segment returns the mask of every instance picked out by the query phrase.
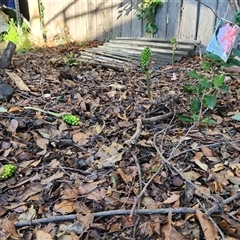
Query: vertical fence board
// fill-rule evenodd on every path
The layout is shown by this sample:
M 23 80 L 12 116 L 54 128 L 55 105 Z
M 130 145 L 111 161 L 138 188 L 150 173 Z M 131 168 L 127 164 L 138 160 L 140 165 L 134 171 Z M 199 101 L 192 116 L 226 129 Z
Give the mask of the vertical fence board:
M 202 4 L 200 4 L 200 10 L 199 23 L 197 33 L 197 40 L 200 40 L 202 44 L 206 46 L 210 40 L 212 35 L 214 31 L 216 18 L 215 14 L 210 10 L 213 9 L 217 9 L 217 1 L 201 0 L 201 3 L 203 3 L 210 7 L 211 7 L 211 9 Z
M 121 35 L 121 28 L 122 22 L 121 24 L 120 10 L 122 9 L 121 5 L 122 7 L 122 0 L 113 0 L 112 3 L 112 19 L 111 19 L 113 23 L 112 36 L 112 38 L 116 37 L 120 37 Z
M 216 12 L 218 17 L 221 18 L 225 19 L 229 21 L 233 21 L 234 13 L 228 1 L 219 1 L 217 10 Z M 219 20 L 216 21 L 219 22 Z
M 196 34 L 197 8 L 197 2 L 194 0 L 187 0 L 183 2 L 181 18 L 179 32 L 178 39 L 189 40 L 194 40 Z
M 167 28 L 166 30 L 167 24 L 167 18 L 168 12 L 167 14 L 168 8 L 168 0 L 162 0 L 162 4 L 163 3 L 161 7 L 159 7 L 155 18 L 156 25 L 158 28 L 158 30 L 156 34 L 156 37 L 163 38 L 167 37 L 166 36 Z
M 131 26 L 132 24 L 132 32 L 131 36 L 134 37 L 141 37 L 142 35 L 142 20 L 138 19 L 137 14 L 138 14 L 137 12 L 138 6 L 141 2 L 141 0 L 132 0 L 132 8 L 131 13 L 132 21 Z
M 93 40 L 97 39 L 96 30 L 98 24 L 96 20 L 96 1 L 94 0 L 89 0 L 87 1 L 88 7 L 88 12 L 87 16 L 88 24 L 89 30 L 88 28 L 89 35 L 91 40 Z
M 121 18 L 122 22 L 121 31 L 121 36 L 130 37 L 131 35 L 132 25 L 131 27 L 132 22 L 132 18 L 130 10 L 132 5 L 132 1 L 130 0 L 124 0 L 122 4 L 122 9 L 121 9 L 123 12 Z
M 178 32 L 180 24 L 181 10 L 182 5 L 181 1 L 169 1 L 168 4 L 168 8 L 167 23 L 167 27 L 166 38 L 170 38 L 178 36 Z

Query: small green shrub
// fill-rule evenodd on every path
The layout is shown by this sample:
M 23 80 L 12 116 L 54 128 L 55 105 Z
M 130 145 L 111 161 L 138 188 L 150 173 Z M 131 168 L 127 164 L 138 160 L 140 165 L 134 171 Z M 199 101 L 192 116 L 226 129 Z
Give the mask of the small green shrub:
M 240 61 L 236 57 L 240 58 L 240 50 L 233 49 L 231 54 L 226 64 L 221 58 L 214 54 L 210 53 L 206 55 L 204 61 L 201 62 L 201 71 L 197 72 L 196 70 L 192 70 L 187 73 L 191 78 L 197 80 L 183 86 L 183 91 L 188 94 L 192 96 L 190 103 L 190 113 L 186 115 L 180 114 L 178 116 L 179 119 L 184 122 L 195 122 L 199 120 L 204 123 L 215 123 L 214 119 L 204 118 L 202 115 L 203 111 L 209 109 L 213 110 L 217 104 L 218 96 L 219 92 L 222 91 L 226 93 L 229 91 L 228 87 L 225 82 L 226 75 L 224 71 L 226 67 L 233 66 L 240 66 Z
M 6 42 L 8 42 L 10 41 L 16 44 L 18 53 L 19 52 L 22 52 L 27 51 L 31 48 L 31 44 L 28 38 L 29 34 L 29 30 L 27 25 L 23 22 L 22 26 L 20 27 L 19 27 L 15 24 L 14 19 L 10 19 L 9 21 L 9 25 L 7 31 L 3 36 L 3 40 Z

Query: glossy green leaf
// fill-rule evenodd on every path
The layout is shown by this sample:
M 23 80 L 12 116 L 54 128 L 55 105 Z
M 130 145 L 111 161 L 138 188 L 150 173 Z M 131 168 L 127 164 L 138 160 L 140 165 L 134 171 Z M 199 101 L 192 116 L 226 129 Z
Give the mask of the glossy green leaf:
M 201 106 L 200 101 L 198 98 L 194 98 L 191 102 L 191 107 L 190 105 L 191 111 L 194 115 L 195 114 L 199 113 L 200 107 Z
M 239 57 L 240 59 L 240 50 L 235 48 L 233 48 L 232 51 L 234 54 L 235 55 Z
M 227 93 L 228 91 L 229 93 L 229 89 L 228 86 L 224 83 L 218 88 Z
M 191 78 L 195 78 L 196 79 L 201 78 L 201 74 L 200 76 L 195 70 L 192 70 L 188 72 L 188 74 Z
M 207 124 L 216 124 L 216 121 L 213 119 L 208 118 L 204 118 L 200 121 Z
M 212 68 L 212 63 L 210 62 L 204 61 L 200 63 L 202 64 L 201 65 L 202 69 L 207 71 L 208 70 Z
M 213 80 L 214 86 L 215 88 L 219 88 L 224 82 L 225 78 L 225 75 L 223 74 L 219 74 L 221 75 L 216 75 Z
M 205 78 L 203 78 L 199 80 L 200 85 L 205 88 L 209 88 L 212 87 L 212 83 L 209 79 Z
M 186 86 L 186 85 L 182 87 L 184 92 L 189 93 L 198 93 L 198 88 L 194 86 L 190 85 L 192 86 Z
M 203 102 L 204 106 L 205 106 L 213 110 L 215 106 L 217 101 L 217 97 L 214 95 L 205 95 L 203 99 Z
M 193 119 L 187 116 L 186 116 L 179 114 L 176 116 L 178 117 L 180 121 L 188 123 L 192 123 L 193 121 Z

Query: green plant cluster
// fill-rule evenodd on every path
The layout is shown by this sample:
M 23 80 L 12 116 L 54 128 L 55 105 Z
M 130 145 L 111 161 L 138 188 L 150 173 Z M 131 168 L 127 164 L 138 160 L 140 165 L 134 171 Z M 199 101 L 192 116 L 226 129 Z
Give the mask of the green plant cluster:
M 201 62 L 201 71 L 197 72 L 196 70 L 192 70 L 187 73 L 191 78 L 197 80 L 183 86 L 183 91 L 188 94 L 193 96 L 190 103 L 190 114 L 186 115 L 179 114 L 178 117 L 181 121 L 186 122 L 195 122 L 199 120 L 204 123 L 215 123 L 214 119 L 204 118 L 202 116 L 203 111 L 209 109 L 213 110 L 217 103 L 217 97 L 220 91 L 227 93 L 229 91 L 228 87 L 225 82 L 226 75 L 225 71 L 224 71 L 226 67 L 235 66 L 240 66 L 240 61 L 236 57 L 240 58 L 240 50 L 233 49 L 231 54 L 226 64 L 221 58 L 214 54 L 210 53 L 206 55 L 204 61 Z
M 62 116 L 62 120 L 69 125 L 74 126 L 78 125 L 80 121 L 80 119 L 78 117 L 71 114 L 66 114 Z
M 141 53 L 140 58 L 141 68 L 145 71 L 148 67 L 148 65 L 151 59 L 151 49 L 149 47 L 145 47 Z
M 0 172 L 2 172 L 0 176 L 0 179 L 4 179 L 4 180 L 12 177 L 15 173 L 17 169 L 17 167 L 13 164 L 5 164 L 7 165 L 3 165 L 0 170 Z
M 149 65 L 151 58 L 151 49 L 149 47 L 145 47 L 141 53 L 140 58 L 140 63 L 141 67 L 145 72 L 146 76 L 147 88 L 148 93 L 148 97 L 151 98 L 151 94 L 150 83 L 151 70 L 149 69 Z
M 9 20 L 7 32 L 3 34 L 3 41 L 8 42 L 10 41 L 17 45 L 17 51 L 20 52 L 28 51 L 31 47 L 31 43 L 29 40 L 29 29 L 27 25 L 23 20 L 23 22 L 21 27 L 17 26 L 13 19 L 12 18 Z
M 162 1 L 160 0 L 143 0 L 142 3 L 139 4 L 138 13 L 137 17 L 141 20 L 141 19 L 146 20 L 145 29 L 146 33 L 148 33 L 152 36 L 156 33 L 158 29 L 155 23 L 155 17 L 157 10 L 158 7 L 162 5 Z

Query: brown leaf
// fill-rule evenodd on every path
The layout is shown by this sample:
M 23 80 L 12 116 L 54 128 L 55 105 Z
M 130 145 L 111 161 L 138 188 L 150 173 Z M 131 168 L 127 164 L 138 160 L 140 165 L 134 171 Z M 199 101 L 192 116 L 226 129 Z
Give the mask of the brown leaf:
M 122 156 L 124 152 L 120 152 L 122 153 L 119 153 L 110 157 L 109 157 L 105 159 L 101 159 L 98 161 L 96 161 L 96 166 L 99 170 L 100 169 L 107 167 L 111 167 L 114 166 L 116 162 L 120 161 L 122 158 Z
M 202 144 L 201 149 L 203 153 L 206 157 L 213 157 L 213 155 L 211 149 L 210 149 L 207 147 L 203 145 Z
M 71 213 L 75 211 L 74 206 L 74 201 L 63 200 L 62 202 L 58 203 L 57 202 L 54 206 L 54 209 L 55 211 L 60 213 L 64 215 L 64 214 Z
M 196 209 L 196 213 L 195 213 L 198 220 L 200 224 L 206 240 L 214 240 L 218 237 L 218 233 L 216 228 L 212 221 L 208 220 L 202 212 L 198 209 Z
M 16 85 L 19 89 L 20 90 L 25 91 L 29 91 L 30 93 L 30 89 L 28 87 L 18 75 L 14 73 L 7 71 L 6 72 L 10 78 L 14 81 Z
M 53 237 L 51 236 L 52 235 L 42 230 L 38 230 L 35 232 L 36 236 L 36 240 L 53 240 Z
M 77 219 L 82 226 L 83 226 L 85 231 L 90 227 L 93 222 L 94 218 L 93 214 L 92 213 L 88 213 L 84 215 L 83 215 L 79 213 L 77 215 Z
M 179 200 L 180 196 L 181 195 L 173 194 L 171 196 L 164 201 L 163 202 L 163 203 L 168 204 L 173 203 Z
M 41 180 L 41 184 L 47 184 L 57 179 L 61 179 L 63 177 L 64 173 L 62 172 L 58 172 L 54 174 L 47 178 L 45 178 Z
M 86 144 L 88 141 L 88 136 L 86 134 L 79 132 L 73 135 L 73 142 L 77 143 L 78 146 L 82 146 L 86 145 Z
M 18 121 L 14 119 L 12 119 L 7 129 L 8 131 L 14 134 L 16 133 L 16 129 L 18 128 Z
M 20 237 L 15 228 L 15 226 L 13 222 L 7 219 L 5 219 L 0 221 L 1 231 L 4 235 L 3 238 L 2 237 L 0 234 L 1 239 L 8 239 L 8 236 L 10 236 L 14 239 L 20 239 Z

